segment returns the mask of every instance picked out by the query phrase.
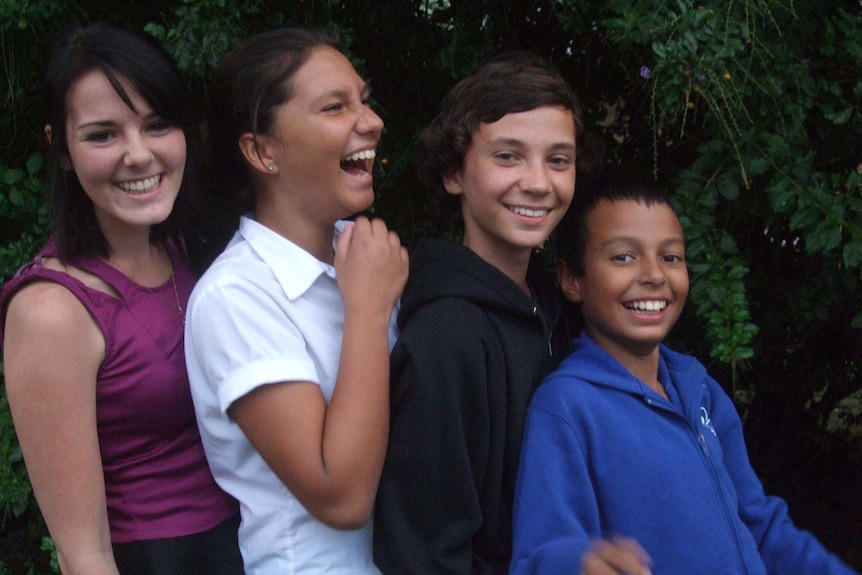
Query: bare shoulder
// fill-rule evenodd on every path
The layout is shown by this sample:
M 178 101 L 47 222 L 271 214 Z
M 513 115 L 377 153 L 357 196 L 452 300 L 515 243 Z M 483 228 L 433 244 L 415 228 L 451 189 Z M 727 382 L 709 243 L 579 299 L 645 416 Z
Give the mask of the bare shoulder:
M 36 280 L 22 287 L 15 293 L 8 304 L 7 317 L 7 322 L 22 323 L 36 328 L 52 330 L 61 329 L 71 322 L 80 322 L 81 316 L 90 316 L 83 304 L 67 288 L 53 281 L 44 281 Z
M 100 362 L 104 349 L 104 340 L 98 326 L 83 304 L 68 289 L 54 282 L 37 280 L 20 288 L 11 299 L 8 305 L 5 323 L 5 351 L 11 351 L 9 347 L 23 352 L 25 347 L 43 352 L 50 350 L 52 354 L 77 353 L 91 358 L 98 357 Z

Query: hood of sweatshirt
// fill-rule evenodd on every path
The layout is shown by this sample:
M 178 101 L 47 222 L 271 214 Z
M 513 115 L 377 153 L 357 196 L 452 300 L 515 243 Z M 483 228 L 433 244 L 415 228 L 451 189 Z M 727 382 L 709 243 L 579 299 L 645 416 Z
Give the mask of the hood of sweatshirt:
M 402 296 L 399 317 L 399 327 L 403 326 L 420 307 L 437 300 L 452 297 L 462 298 L 483 307 L 527 321 L 535 321 L 543 315 L 538 313 L 537 305 L 550 314 L 551 325 L 555 324 L 561 312 L 561 306 L 546 278 L 541 277 L 542 272 L 533 260 L 528 271 L 528 282 L 533 292 L 533 297 L 527 294 L 514 282 L 500 270 L 487 262 L 470 249 L 460 244 L 425 237 L 418 242 L 410 258 L 410 275 Z M 544 325 L 545 330 L 550 331 L 550 325 Z

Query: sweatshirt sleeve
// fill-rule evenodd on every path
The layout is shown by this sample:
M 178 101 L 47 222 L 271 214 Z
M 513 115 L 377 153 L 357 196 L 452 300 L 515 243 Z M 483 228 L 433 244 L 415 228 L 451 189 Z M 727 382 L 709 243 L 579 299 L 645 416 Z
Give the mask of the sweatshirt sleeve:
M 713 422 L 722 447 L 726 469 L 737 492 L 740 518 L 748 527 L 758 545 L 760 555 L 770 575 L 859 575 L 830 552 L 809 532 L 797 528 L 791 520 L 786 503 L 783 499 L 765 494 L 761 483 L 750 463 L 744 439 L 741 421 L 732 402 L 713 379 L 709 383 L 715 403 L 713 410 Z
M 374 559 L 383 574 L 468 574 L 474 572 L 473 536 L 480 529 L 483 520 L 478 491 L 486 472 L 489 445 L 489 417 L 487 411 L 487 374 L 481 340 L 475 329 L 464 328 L 465 317 L 458 318 L 456 327 L 452 313 L 440 313 L 440 306 L 425 306 L 410 320 L 393 351 L 391 375 L 391 426 L 389 444 L 378 492 L 374 517 Z
M 579 573 L 581 557 L 593 539 L 601 535 L 597 501 L 583 449 L 570 422 L 554 411 L 553 406 L 563 402 L 552 385 L 545 383 L 536 393 L 528 412 L 514 505 L 514 551 L 510 573 L 514 575 L 570 573 Z

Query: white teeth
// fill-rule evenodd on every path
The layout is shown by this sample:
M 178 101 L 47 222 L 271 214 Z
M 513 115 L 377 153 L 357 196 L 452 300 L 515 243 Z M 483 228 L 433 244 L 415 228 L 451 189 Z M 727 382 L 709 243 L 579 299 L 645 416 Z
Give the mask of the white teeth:
M 353 161 L 371 159 L 375 158 L 376 154 L 375 150 L 363 150 L 365 151 L 360 151 L 346 157 L 341 161 Z
M 548 209 L 531 209 L 523 207 L 511 207 L 509 208 L 513 213 L 527 217 L 542 217 L 548 213 Z
M 625 304 L 625 307 L 637 311 L 657 312 L 663 310 L 667 305 L 667 301 L 660 300 L 658 301 L 641 301 Z
M 117 186 L 124 190 L 124 191 L 133 193 L 147 191 L 156 187 L 157 187 L 160 181 L 160 175 L 156 175 L 145 179 L 131 182 L 123 182 L 117 183 Z

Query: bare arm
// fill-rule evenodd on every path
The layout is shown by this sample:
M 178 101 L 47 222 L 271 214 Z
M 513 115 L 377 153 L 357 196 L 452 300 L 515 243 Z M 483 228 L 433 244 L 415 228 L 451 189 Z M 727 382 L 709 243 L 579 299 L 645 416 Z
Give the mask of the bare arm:
M 336 386 L 328 406 L 316 383 L 294 382 L 263 386 L 236 401 L 229 409 L 230 414 L 273 470 L 309 511 L 325 523 L 337 528 L 360 528 L 370 516 L 383 463 L 388 435 L 389 413 L 389 368 L 388 325 L 393 309 L 406 281 L 408 265 L 407 253 L 394 233 L 388 231 L 383 221 L 360 219 L 338 239 L 335 262 L 338 282 L 345 309 L 344 331 Z
M 5 327 L 4 359 L 7 393 L 15 427 L 35 495 L 57 549 L 62 572 L 66 575 L 118 575 L 111 547 L 101 460 L 96 425 L 96 375 L 104 354 L 104 342 L 101 332 L 82 304 L 64 287 L 48 282 L 38 282 L 22 288 L 9 303 Z

